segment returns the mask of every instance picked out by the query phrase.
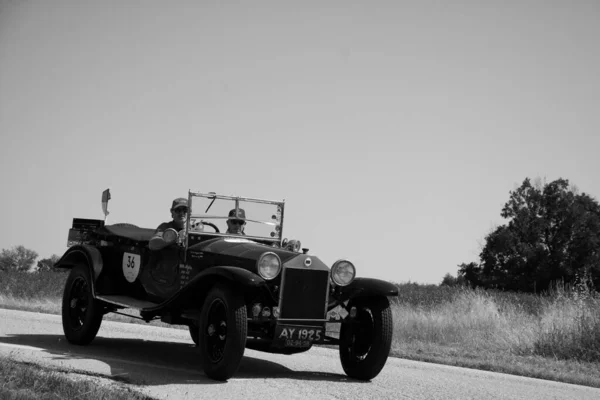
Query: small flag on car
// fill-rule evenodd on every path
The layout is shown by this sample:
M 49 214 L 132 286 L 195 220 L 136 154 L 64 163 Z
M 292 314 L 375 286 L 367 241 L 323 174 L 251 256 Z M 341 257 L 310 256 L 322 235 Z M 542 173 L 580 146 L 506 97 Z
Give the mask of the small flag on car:
M 108 202 L 111 198 L 110 191 L 110 189 L 107 189 L 103 191 L 102 196 L 102 209 L 106 220 L 106 217 L 109 213 L 107 208 L 108 206 Z

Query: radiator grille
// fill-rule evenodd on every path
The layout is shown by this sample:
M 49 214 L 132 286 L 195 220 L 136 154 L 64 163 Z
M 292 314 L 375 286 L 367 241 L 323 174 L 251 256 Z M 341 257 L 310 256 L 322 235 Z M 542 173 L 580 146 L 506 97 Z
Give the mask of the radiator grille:
M 288 267 L 284 269 L 282 277 L 282 288 L 280 298 L 280 319 L 325 319 L 327 297 L 329 282 L 329 270 L 312 270 Z

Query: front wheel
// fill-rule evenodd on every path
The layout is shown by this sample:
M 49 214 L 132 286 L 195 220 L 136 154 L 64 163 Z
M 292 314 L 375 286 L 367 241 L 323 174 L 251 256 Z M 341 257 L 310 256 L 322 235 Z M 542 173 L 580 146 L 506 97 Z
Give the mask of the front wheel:
M 87 345 L 95 338 L 101 324 L 103 315 L 102 304 L 93 298 L 91 276 L 88 268 L 84 265 L 78 265 L 71 270 L 66 282 L 62 302 L 62 323 L 65 336 L 68 342 L 79 345 Z
M 339 353 L 344 372 L 350 377 L 362 380 L 370 380 L 377 376 L 383 368 L 387 360 L 391 346 L 393 330 L 392 315 L 388 299 L 384 296 L 374 298 L 358 298 L 350 301 L 347 308 L 356 307 L 356 317 L 348 322 L 341 323 Z
M 208 294 L 202 307 L 199 334 L 199 344 L 202 362 L 205 374 L 210 378 L 223 381 L 229 379 L 237 370 L 244 354 L 247 335 L 247 321 L 246 306 L 242 295 L 229 287 L 218 283 Z

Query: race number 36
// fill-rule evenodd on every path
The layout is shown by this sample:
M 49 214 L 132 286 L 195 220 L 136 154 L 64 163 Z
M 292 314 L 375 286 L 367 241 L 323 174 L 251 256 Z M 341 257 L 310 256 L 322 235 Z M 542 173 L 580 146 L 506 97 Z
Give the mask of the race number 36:
M 123 255 L 122 266 L 123 273 L 125 278 L 128 282 L 133 283 L 136 279 L 139 273 L 141 261 L 141 256 L 138 254 L 129 253 L 125 252 Z

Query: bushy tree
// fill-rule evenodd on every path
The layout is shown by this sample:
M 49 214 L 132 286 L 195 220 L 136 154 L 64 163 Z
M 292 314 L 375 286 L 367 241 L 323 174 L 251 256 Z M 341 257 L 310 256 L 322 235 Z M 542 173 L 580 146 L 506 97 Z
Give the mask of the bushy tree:
M 50 258 L 45 258 L 39 261 L 38 262 L 36 271 L 40 272 L 47 271 L 54 271 L 59 272 L 62 270 L 57 268 L 53 268 L 54 264 L 60 259 L 60 256 L 54 254 L 49 257 Z
M 475 262 L 469 263 L 463 263 L 459 265 L 458 273 L 458 277 L 462 279 L 466 285 L 473 287 L 482 286 L 481 270 Z
M 447 273 L 443 278 L 441 284 L 440 282 L 440 286 L 448 286 L 452 287 L 457 286 L 461 286 L 465 284 L 466 283 L 464 277 L 459 274 L 456 278 L 451 273 Z
M 39 254 L 32 250 L 28 249 L 21 245 L 8 249 L 3 249 L 0 253 L 0 270 L 6 271 L 10 270 L 23 271 L 29 271 L 32 267 Z
M 461 268 L 467 280 L 473 285 L 531 292 L 547 289 L 551 282 L 557 281 L 572 282 L 577 274 L 586 274 L 591 277 L 597 289 L 600 289 L 600 206 L 596 200 L 584 193 L 579 194 L 566 179 L 559 179 L 547 184 L 533 184 L 528 177 L 517 190 L 511 191 L 509 199 L 502 209 L 501 216 L 508 220 L 507 224 L 499 226 L 485 237 L 485 245 L 480 255 L 480 265 L 471 265 L 467 268 Z

